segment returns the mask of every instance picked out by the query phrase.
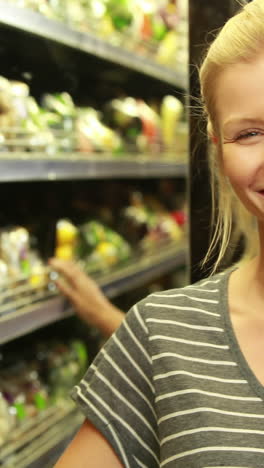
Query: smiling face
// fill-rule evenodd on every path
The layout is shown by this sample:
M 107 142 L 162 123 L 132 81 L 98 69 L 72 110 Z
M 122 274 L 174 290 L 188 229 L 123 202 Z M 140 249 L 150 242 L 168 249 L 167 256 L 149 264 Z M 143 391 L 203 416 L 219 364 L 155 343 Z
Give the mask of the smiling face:
M 224 171 L 239 198 L 247 209 L 258 218 L 260 222 L 264 223 L 264 54 L 252 63 L 241 63 L 227 67 L 221 74 L 218 80 L 216 99 L 216 106 L 221 139 L 222 154 Z

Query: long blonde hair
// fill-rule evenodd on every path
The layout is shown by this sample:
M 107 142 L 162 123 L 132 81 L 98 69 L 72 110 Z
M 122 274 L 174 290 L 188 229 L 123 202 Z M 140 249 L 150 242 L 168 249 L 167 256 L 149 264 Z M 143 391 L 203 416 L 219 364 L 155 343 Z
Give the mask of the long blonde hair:
M 212 233 L 211 242 L 206 256 L 203 263 L 207 262 L 215 250 L 219 248 L 219 253 L 214 266 L 214 273 L 222 261 L 231 242 L 234 248 L 239 238 L 243 237 L 244 245 L 244 251 L 242 259 L 251 258 L 257 253 L 258 245 L 258 234 L 254 216 L 249 213 L 237 197 L 223 172 L 220 135 L 217 118 L 216 100 L 215 91 L 217 87 L 217 80 L 224 69 L 228 66 L 242 62 L 251 63 L 264 49 L 264 0 L 254 0 L 243 8 L 228 21 L 218 34 L 208 50 L 200 68 L 200 76 L 202 103 L 208 122 L 208 133 L 217 137 L 218 143 L 209 152 L 209 163 L 211 179 L 212 197 Z

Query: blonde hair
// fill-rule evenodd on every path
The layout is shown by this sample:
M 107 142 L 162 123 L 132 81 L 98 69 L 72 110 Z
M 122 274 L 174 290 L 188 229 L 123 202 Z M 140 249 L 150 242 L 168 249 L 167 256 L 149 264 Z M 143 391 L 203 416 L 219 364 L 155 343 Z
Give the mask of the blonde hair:
M 245 6 L 225 24 L 209 48 L 200 68 L 200 76 L 202 103 L 208 122 L 208 134 L 218 137 L 218 143 L 209 152 L 209 160 L 212 194 L 212 227 L 214 231 L 208 251 L 203 263 L 205 264 L 220 244 L 219 253 L 213 269 L 213 274 L 224 258 L 228 247 L 235 248 L 239 238 L 243 237 L 244 243 L 244 251 L 241 261 L 257 254 L 258 236 L 255 217 L 247 211 L 234 192 L 228 180 L 224 174 L 222 163 L 220 134 L 217 119 L 217 115 L 215 90 L 217 86 L 217 80 L 224 69 L 228 66 L 242 62 L 250 63 L 263 51 L 264 39 L 264 0 L 255 0 Z

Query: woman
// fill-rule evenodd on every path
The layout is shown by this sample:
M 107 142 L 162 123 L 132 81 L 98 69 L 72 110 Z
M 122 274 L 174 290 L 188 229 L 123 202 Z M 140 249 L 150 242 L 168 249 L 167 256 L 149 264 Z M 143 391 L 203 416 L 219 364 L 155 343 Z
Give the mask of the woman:
M 212 180 L 217 182 L 219 205 L 215 234 L 209 255 L 218 239 L 222 243 L 216 266 L 220 263 L 230 238 L 231 225 L 235 219 L 237 231 L 245 235 L 245 260 L 235 267 L 194 285 L 181 289 L 152 294 L 133 307 L 93 363 L 84 378 L 72 393 L 87 419 L 55 468 L 98 467 L 116 468 L 121 467 L 189 467 L 264 467 L 264 369 L 262 357 L 264 353 L 264 101 L 264 0 L 254 0 L 228 22 L 210 47 L 200 70 L 202 95 L 208 120 L 208 131 L 215 145 L 216 153 L 211 162 Z

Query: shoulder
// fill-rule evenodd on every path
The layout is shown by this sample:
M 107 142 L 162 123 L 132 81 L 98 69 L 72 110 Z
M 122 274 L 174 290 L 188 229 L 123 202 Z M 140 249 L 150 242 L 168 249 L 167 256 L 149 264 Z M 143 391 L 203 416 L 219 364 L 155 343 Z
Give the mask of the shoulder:
M 226 280 L 228 273 L 224 272 L 205 279 L 185 287 L 181 288 L 172 289 L 154 293 L 148 296 L 137 304 L 134 309 L 142 318 L 146 324 L 154 323 L 158 324 L 164 320 L 175 320 L 183 318 L 193 323 L 201 323 L 201 321 L 210 321 L 210 317 L 214 317 L 219 316 L 219 305 L 221 296 L 223 289 L 223 284 Z
M 209 299 L 218 294 L 223 281 L 226 279 L 227 272 L 223 272 L 225 273 L 220 273 L 208 278 L 206 278 L 196 283 L 186 286 L 182 288 L 176 288 L 153 293 L 149 295 L 138 303 L 138 306 L 143 308 L 151 302 L 156 305 L 161 304 L 176 302 L 179 304 L 191 303 L 194 299 L 201 302 L 205 299 Z

